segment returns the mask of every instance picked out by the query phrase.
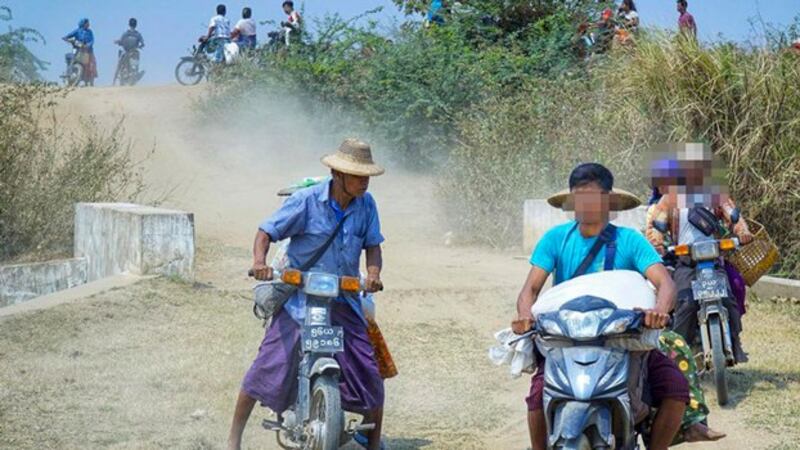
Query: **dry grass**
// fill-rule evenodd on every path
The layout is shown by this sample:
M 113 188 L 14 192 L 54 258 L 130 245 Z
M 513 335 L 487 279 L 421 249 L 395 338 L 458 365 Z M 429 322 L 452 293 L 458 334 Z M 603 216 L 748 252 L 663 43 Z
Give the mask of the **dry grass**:
M 440 192 L 452 226 L 463 235 L 497 246 L 519 242 L 523 199 L 543 196 L 566 187 L 567 174 L 578 162 L 595 161 L 605 163 L 616 174 L 617 185 L 645 196 L 648 191 L 647 152 L 661 142 L 707 142 L 729 167 L 728 183 L 732 193 L 746 215 L 763 223 L 781 248 L 783 257 L 779 273 L 800 275 L 800 198 L 796 189 L 800 179 L 800 58 L 796 54 L 735 47 L 732 43 L 700 48 L 694 42 L 657 35 L 643 37 L 635 48 L 616 52 L 593 63 L 585 76 L 550 80 L 532 78 L 507 97 L 492 98 L 461 114 L 458 122 L 460 139 L 443 174 Z
M 253 357 L 263 331 L 250 315 L 246 290 L 229 291 L 207 286 L 160 279 L 144 282 L 127 289 L 108 292 L 80 302 L 4 320 L 0 330 L 0 448 L 117 449 L 143 449 L 158 448 L 203 449 L 222 448 L 238 384 Z M 504 370 L 492 367 L 485 359 L 491 329 L 511 313 L 503 307 L 485 308 L 494 300 L 512 295 L 514 290 L 410 290 L 386 294 L 385 331 L 402 372 L 400 377 L 388 383 L 387 430 L 391 448 L 489 448 L 487 442 L 506 442 L 525 438 L 521 403 L 527 388 L 527 380 L 509 381 Z M 776 435 L 776 444 L 788 449 L 800 439 L 800 363 L 796 357 L 800 342 L 796 325 L 800 312 L 796 307 L 755 301 L 746 319 L 746 343 L 753 361 L 732 372 L 733 409 L 737 420 L 733 426 L 768 430 Z M 258 410 L 245 438 L 250 446 L 273 448 L 273 439 L 255 424 L 265 413 Z M 459 307 L 436 309 L 445 302 Z M 198 409 L 206 412 L 198 418 L 191 417 Z M 437 311 L 433 315 L 414 311 Z

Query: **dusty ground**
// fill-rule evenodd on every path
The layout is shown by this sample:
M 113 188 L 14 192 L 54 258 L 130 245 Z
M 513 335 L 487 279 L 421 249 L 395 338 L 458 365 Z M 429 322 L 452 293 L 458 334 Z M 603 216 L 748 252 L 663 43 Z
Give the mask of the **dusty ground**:
M 264 329 L 251 316 L 246 276 L 251 240 L 258 222 L 279 204 L 273 192 L 296 177 L 325 173 L 317 159 L 340 139 L 314 133 L 312 125 L 278 105 L 264 105 L 264 125 L 247 136 L 233 129 L 197 128 L 191 119 L 199 89 L 163 87 L 83 90 L 72 95 L 63 108 L 78 114 L 95 114 L 108 123 L 123 114 L 139 155 L 143 157 L 155 146 L 155 152 L 144 164 L 147 179 L 156 191 L 171 190 L 168 205 L 195 212 L 199 250 L 196 283 L 162 279 L 151 280 L 69 304 L 0 321 L 0 448 L 185 448 L 222 448 L 239 382 L 254 355 Z M 513 254 L 444 245 L 441 230 L 433 218 L 432 180 L 390 169 L 386 176 L 375 179 L 371 188 L 380 206 L 385 236 L 385 292 L 379 296 L 379 320 L 400 368 L 401 376 L 387 382 L 386 432 L 388 448 L 442 448 L 525 449 L 524 399 L 529 384 L 526 379 L 510 380 L 506 370 L 492 367 L 485 356 L 493 331 L 505 326 L 513 310 L 513 302 L 528 265 Z M 739 449 L 800 448 L 800 365 L 796 357 L 800 342 L 797 308 L 758 302 L 744 319 L 752 362 L 732 372 L 733 402 L 724 410 L 715 407 L 710 424 L 731 434 L 723 443 L 692 448 Z M 246 448 L 275 448 L 273 438 L 256 425 L 268 412 L 257 410 L 246 435 Z

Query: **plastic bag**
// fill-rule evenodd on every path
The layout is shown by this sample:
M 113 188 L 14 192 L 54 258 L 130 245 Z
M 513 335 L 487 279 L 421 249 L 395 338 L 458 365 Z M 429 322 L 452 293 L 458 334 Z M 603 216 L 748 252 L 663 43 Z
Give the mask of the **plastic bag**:
M 224 44 L 224 58 L 226 64 L 232 64 L 239 55 L 239 46 L 234 42 L 231 42 Z
M 522 373 L 533 373 L 536 368 L 533 353 L 533 341 L 530 337 L 522 338 L 516 334 L 509 328 L 498 331 L 495 335 L 498 345 L 491 347 L 488 353 L 489 359 L 497 366 L 509 364 L 511 377 L 516 378 L 520 377 Z

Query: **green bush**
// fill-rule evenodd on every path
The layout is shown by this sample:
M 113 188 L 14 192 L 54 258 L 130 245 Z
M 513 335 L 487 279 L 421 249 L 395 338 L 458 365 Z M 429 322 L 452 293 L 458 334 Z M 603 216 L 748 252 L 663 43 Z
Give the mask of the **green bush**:
M 40 74 L 41 70 L 45 69 L 47 64 L 38 58 L 26 47 L 29 42 L 44 42 L 44 38 L 38 31 L 28 28 L 13 28 L 9 27 L 8 31 L 0 34 L 0 83 L 37 81 L 41 79 Z M 0 6 L 0 22 L 7 22 L 13 19 L 12 11 L 8 7 Z
M 215 94 L 206 102 L 212 115 L 225 112 L 227 101 L 238 105 L 244 91 L 251 99 L 253 90 L 268 88 L 299 95 L 309 110 L 353 113 L 356 121 L 407 167 L 436 168 L 439 178 L 438 195 L 451 229 L 463 239 L 502 247 L 520 242 L 522 201 L 566 187 L 566 176 L 577 162 L 593 160 L 605 163 L 616 173 L 617 185 L 645 196 L 648 191 L 647 150 L 668 141 L 706 141 L 729 166 L 728 181 L 732 192 L 747 216 L 763 222 L 782 250 L 784 256 L 776 272 L 800 276 L 800 199 L 794 190 L 800 182 L 800 57 L 782 49 L 797 35 L 798 25 L 766 33 L 767 48 L 750 48 L 722 42 L 708 46 L 647 30 L 640 31 L 635 44 L 583 61 L 574 47 L 576 26 L 591 19 L 605 3 L 578 0 L 533 2 L 484 0 L 470 3 L 468 8 L 445 13 L 445 25 L 426 27 L 407 21 L 388 34 L 380 33 L 368 15 L 349 21 L 333 16 L 317 24 L 318 34 L 306 33 L 303 43 L 285 51 L 264 50 L 256 59 L 227 70 L 217 80 Z M 410 13 L 424 12 L 428 2 L 399 0 L 394 2 Z

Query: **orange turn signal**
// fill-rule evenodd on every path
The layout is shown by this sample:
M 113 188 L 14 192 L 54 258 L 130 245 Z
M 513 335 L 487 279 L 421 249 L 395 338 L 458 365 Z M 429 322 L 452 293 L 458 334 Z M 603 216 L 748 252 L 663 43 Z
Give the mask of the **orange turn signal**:
M 686 244 L 681 244 L 683 245 L 679 245 L 675 246 L 675 248 L 674 252 L 676 256 L 688 256 L 690 253 L 690 246 Z
M 359 278 L 353 277 L 349 277 L 345 276 L 341 277 L 340 284 L 340 290 L 348 292 L 358 292 L 360 289 L 360 282 Z
M 723 239 L 719 241 L 719 248 L 724 251 L 733 250 L 736 248 L 736 244 L 734 240 L 732 239 Z
M 284 271 L 281 276 L 281 279 L 284 283 L 292 285 L 297 286 L 301 285 L 302 281 L 302 273 L 298 270 L 290 269 Z

